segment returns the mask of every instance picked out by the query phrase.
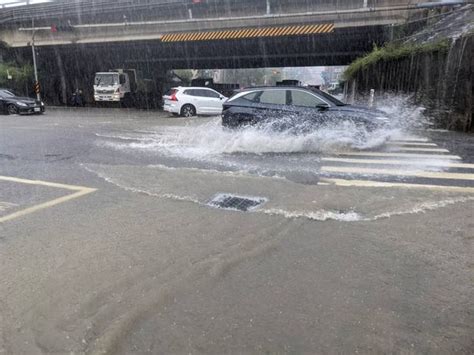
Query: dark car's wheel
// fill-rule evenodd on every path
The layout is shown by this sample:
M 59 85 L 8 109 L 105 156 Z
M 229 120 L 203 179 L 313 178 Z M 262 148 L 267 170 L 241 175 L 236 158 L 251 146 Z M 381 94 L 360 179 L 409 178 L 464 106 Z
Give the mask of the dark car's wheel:
M 7 106 L 7 110 L 8 114 L 18 114 L 18 110 L 16 106 L 14 104 L 10 104 Z
M 181 109 L 181 116 L 184 117 L 192 117 L 196 115 L 196 110 L 194 106 L 189 104 L 185 104 Z

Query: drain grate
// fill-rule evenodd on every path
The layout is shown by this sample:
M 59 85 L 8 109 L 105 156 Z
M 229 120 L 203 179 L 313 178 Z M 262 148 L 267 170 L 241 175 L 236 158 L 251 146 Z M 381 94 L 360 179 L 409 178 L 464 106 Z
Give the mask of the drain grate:
M 213 207 L 218 208 L 247 212 L 252 210 L 266 202 L 267 198 L 257 197 L 240 196 L 229 194 L 218 194 L 207 204 Z

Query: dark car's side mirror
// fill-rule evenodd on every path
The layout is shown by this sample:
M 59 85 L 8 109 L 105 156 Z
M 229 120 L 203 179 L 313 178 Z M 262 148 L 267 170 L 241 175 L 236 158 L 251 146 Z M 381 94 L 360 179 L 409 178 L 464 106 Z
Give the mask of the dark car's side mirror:
M 320 111 L 324 111 L 328 109 L 329 107 L 329 105 L 325 103 L 320 104 L 316 105 L 316 108 L 320 110 Z

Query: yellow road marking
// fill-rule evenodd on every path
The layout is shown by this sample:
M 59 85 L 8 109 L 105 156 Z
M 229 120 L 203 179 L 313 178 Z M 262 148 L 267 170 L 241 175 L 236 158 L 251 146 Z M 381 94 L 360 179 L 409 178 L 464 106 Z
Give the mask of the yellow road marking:
M 63 189 L 71 191 L 75 191 L 74 193 L 39 204 L 13 213 L 2 217 L 0 217 L 0 223 L 2 223 L 27 215 L 37 211 L 57 205 L 80 197 L 96 191 L 96 189 L 79 186 L 56 183 L 38 180 L 33 180 L 4 176 L 0 176 L 0 181 L 4 181 L 24 184 L 49 187 Z
M 446 155 L 424 154 L 405 153 L 383 152 L 366 152 L 360 151 L 362 152 L 342 152 L 338 155 L 355 156 L 367 156 L 390 157 L 403 157 L 414 158 L 435 159 L 442 159 L 461 160 L 462 158 L 458 156 L 454 155 Z
M 395 160 L 363 159 L 341 158 L 322 158 L 322 161 L 337 162 L 363 164 L 393 165 L 412 165 L 425 167 L 428 166 L 436 167 L 455 168 L 459 168 L 474 169 L 474 164 L 455 163 L 448 161 L 438 161 L 429 159 L 427 160 Z
M 375 175 L 405 176 L 427 178 L 446 179 L 469 180 L 474 180 L 474 174 L 452 173 L 439 172 L 419 171 L 407 171 L 396 169 L 374 169 L 370 168 L 350 167 L 324 166 L 320 170 L 325 172 L 340 173 L 364 174 Z
M 447 186 L 439 185 L 413 184 L 389 182 L 382 182 L 366 180 L 357 180 L 337 179 L 326 178 L 319 180 L 325 185 L 329 184 L 332 185 L 347 187 L 370 187 L 393 188 L 425 189 L 457 192 L 466 193 L 474 193 L 474 188 L 470 187 Z

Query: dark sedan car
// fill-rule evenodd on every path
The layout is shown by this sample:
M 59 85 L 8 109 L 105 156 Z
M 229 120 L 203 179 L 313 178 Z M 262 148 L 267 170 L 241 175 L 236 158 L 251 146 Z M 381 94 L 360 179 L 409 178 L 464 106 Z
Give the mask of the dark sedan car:
M 338 125 L 344 122 L 350 122 L 362 127 L 369 131 L 384 127 L 390 122 L 383 112 L 377 110 L 349 105 L 343 103 L 330 95 L 319 90 L 302 87 L 280 87 L 257 87 L 244 90 L 238 93 L 225 102 L 223 106 L 222 121 L 223 127 L 236 128 L 251 125 L 262 125 L 266 127 L 270 125 L 278 129 L 291 129 L 295 127 L 306 129 L 316 126 L 325 125 Z
M 8 114 L 42 114 L 45 110 L 45 106 L 43 102 L 27 97 L 20 97 L 15 95 L 12 91 L 5 89 L 0 89 L 0 99 L 1 109 L 3 113 Z

